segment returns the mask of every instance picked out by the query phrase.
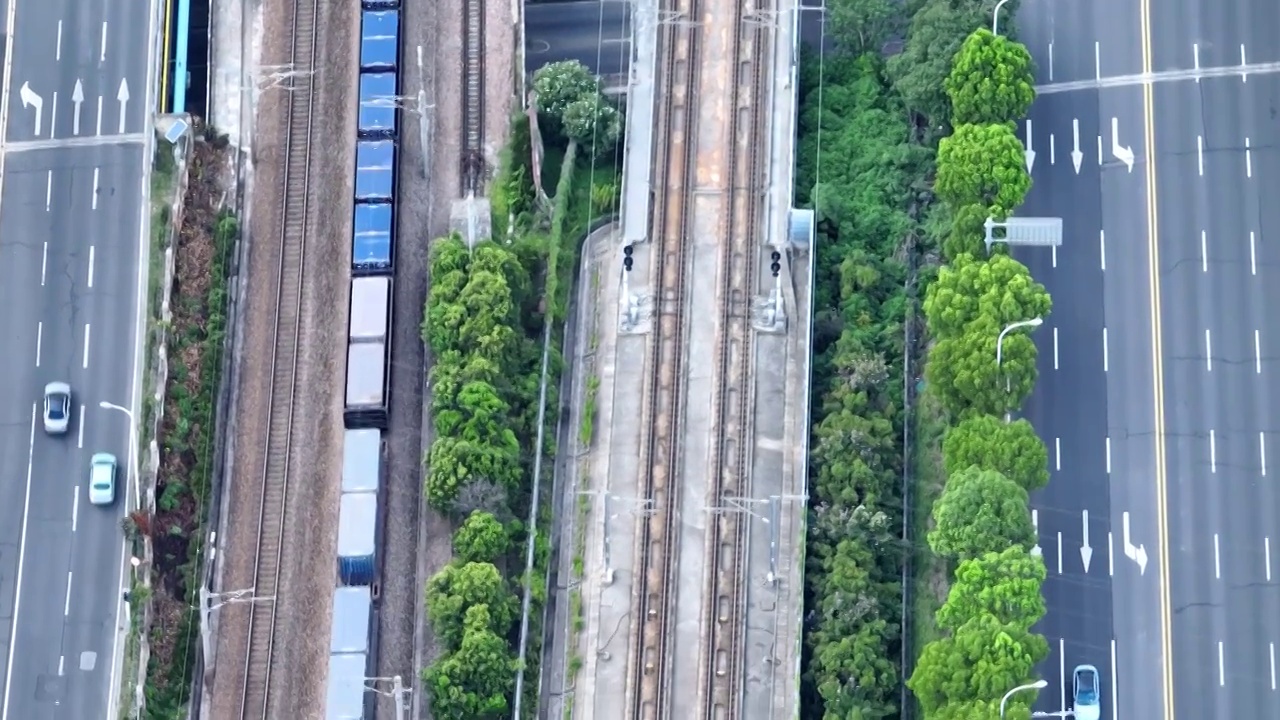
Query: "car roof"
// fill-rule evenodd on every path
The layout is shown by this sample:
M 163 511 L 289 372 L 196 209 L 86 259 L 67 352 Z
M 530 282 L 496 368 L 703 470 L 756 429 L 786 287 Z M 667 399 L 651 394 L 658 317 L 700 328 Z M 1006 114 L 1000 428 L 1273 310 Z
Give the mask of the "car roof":
M 45 387 L 45 393 L 46 395 L 58 393 L 65 394 L 70 394 L 71 389 L 68 383 L 56 381 L 48 383 Z
M 1096 667 L 1088 664 L 1077 665 L 1073 672 L 1074 674 L 1078 674 L 1084 672 L 1089 672 L 1097 675 L 1098 671 Z
M 96 453 L 93 455 L 91 460 L 92 464 L 107 464 L 105 463 L 115 464 L 116 460 L 115 456 L 109 453 Z

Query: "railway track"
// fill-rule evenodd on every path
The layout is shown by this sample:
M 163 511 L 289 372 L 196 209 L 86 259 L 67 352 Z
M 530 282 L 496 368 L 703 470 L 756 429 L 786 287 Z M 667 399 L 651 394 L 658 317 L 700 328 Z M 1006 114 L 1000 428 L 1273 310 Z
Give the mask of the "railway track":
M 660 137 L 656 163 L 661 175 L 657 186 L 665 190 L 651 212 L 650 228 L 661 236 L 655 244 L 654 274 L 657 279 L 657 317 L 650 335 L 649 351 L 651 374 L 646 379 L 646 404 L 642 426 L 648 431 L 641 449 L 641 496 L 652 500 L 649 516 L 638 528 L 639 570 L 636 579 L 637 622 L 632 625 L 627 717 L 632 720 L 666 717 L 667 676 L 671 665 L 670 649 L 675 613 L 668 591 L 676 582 L 679 488 L 678 435 L 683 394 L 682 360 L 686 330 L 687 249 L 691 215 L 691 195 L 694 188 L 696 140 L 695 128 L 700 56 L 698 30 L 686 22 L 664 23 L 662 45 L 666 52 L 661 69 Z M 662 7 L 689 21 L 699 19 L 703 0 L 664 0 Z
M 464 0 L 463 29 L 464 42 L 462 70 L 463 94 L 463 107 L 461 170 L 462 194 L 467 195 L 481 195 L 484 177 L 484 118 L 485 74 L 484 60 L 485 50 L 485 0 Z
M 728 208 L 722 233 L 721 318 L 722 337 L 717 356 L 716 427 L 708 505 L 722 508 L 708 525 L 703 616 L 707 624 L 703 632 L 699 686 L 703 717 L 718 720 L 743 717 L 745 709 L 740 707 L 743 681 L 747 571 L 745 514 L 727 506 L 727 498 L 750 496 L 750 448 L 753 426 L 751 415 L 753 390 L 751 372 L 753 352 L 751 315 L 762 236 L 760 229 L 763 196 L 761 148 L 767 145 L 760 137 L 764 68 L 768 56 L 762 49 L 768 39 L 764 26 L 750 17 L 752 0 L 730 0 L 733 4 L 733 81 L 731 85 L 727 185 Z
M 255 560 L 254 596 L 264 600 L 250 605 L 249 628 L 239 715 L 242 720 L 268 718 L 276 620 L 276 597 L 280 573 L 297 373 L 307 218 L 310 210 L 309 193 L 314 86 L 313 70 L 316 66 L 319 0 L 295 0 L 291 65 L 296 72 L 291 76 L 285 145 L 284 198 L 281 215 L 280 251 L 269 406 L 269 421 L 261 482 L 262 490 Z

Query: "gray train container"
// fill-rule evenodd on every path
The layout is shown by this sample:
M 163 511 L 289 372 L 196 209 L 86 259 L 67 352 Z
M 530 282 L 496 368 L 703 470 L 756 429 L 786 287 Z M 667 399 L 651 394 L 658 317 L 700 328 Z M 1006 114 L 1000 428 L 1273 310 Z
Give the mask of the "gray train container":
M 365 713 L 367 688 L 366 683 L 368 662 L 366 653 L 345 653 L 343 654 L 331 654 L 329 658 L 329 669 L 326 696 L 326 720 L 364 720 L 369 716 Z
M 370 649 L 369 644 L 372 613 L 372 597 L 370 587 L 340 587 L 334 590 L 333 612 L 331 626 L 331 642 L 330 653 L 335 654 L 369 653 Z
M 366 428 L 385 429 L 387 424 L 389 381 L 388 367 L 389 357 L 389 337 L 391 305 L 391 277 L 357 277 L 352 280 L 349 322 L 348 347 L 344 421 L 347 429 Z
M 380 431 L 373 429 L 354 429 L 344 431 L 343 468 L 341 492 L 379 492 L 382 467 L 382 440 Z
M 394 10 L 366 10 L 362 12 L 360 54 L 360 66 L 362 71 L 373 71 L 394 70 L 398 67 L 399 47 L 399 12 Z
M 377 579 L 378 498 L 376 493 L 346 493 L 340 496 L 337 569 L 339 582 L 345 586 L 371 586 Z

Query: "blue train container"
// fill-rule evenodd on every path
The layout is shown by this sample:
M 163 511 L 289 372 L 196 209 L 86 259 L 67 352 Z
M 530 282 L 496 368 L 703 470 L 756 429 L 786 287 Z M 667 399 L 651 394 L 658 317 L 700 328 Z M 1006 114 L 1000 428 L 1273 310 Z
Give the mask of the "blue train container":
M 397 133 L 398 104 L 399 100 L 397 92 L 397 74 L 393 72 L 381 72 L 379 73 L 362 73 L 359 77 L 359 91 L 358 133 L 363 137 L 394 137 Z
M 380 9 L 384 10 L 391 9 L 398 9 L 400 6 L 400 0 L 362 0 L 361 5 L 362 9 L 373 10 Z
M 376 493 L 346 493 L 341 496 L 339 509 L 338 554 L 338 580 L 345 586 L 371 586 L 376 578 L 376 570 L 378 498 Z
M 360 53 L 360 65 L 362 71 L 373 71 L 396 70 L 398 66 L 399 50 L 399 12 L 394 10 L 367 10 L 362 13 L 362 23 Z
M 396 145 L 392 140 L 361 140 L 357 142 L 356 159 L 355 194 L 355 202 L 389 202 L 393 201 Z
M 331 654 L 368 653 L 372 614 L 372 596 L 370 587 L 339 587 L 335 589 L 333 597 L 333 612 L 331 626 Z
M 377 274 L 383 271 L 390 271 L 393 267 L 393 226 L 394 220 L 392 203 L 357 203 L 354 207 L 352 249 L 352 270 L 358 274 Z
M 380 431 L 376 429 L 351 429 L 344 432 L 342 484 L 341 489 L 342 493 L 359 492 L 379 492 L 382 466 L 382 440 Z
M 365 710 L 368 672 L 368 654 L 362 653 L 330 654 L 325 716 L 326 720 L 363 720 L 366 716 Z

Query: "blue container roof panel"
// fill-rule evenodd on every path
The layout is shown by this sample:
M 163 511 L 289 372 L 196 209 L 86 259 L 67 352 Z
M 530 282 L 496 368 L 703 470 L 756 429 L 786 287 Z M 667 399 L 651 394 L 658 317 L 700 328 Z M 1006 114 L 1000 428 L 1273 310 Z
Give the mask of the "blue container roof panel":
M 389 202 L 375 204 L 355 204 L 352 257 L 354 268 L 386 268 L 391 266 L 392 217 L 392 206 Z
M 330 654 L 326 704 L 326 720 L 364 720 L 364 698 L 366 690 L 367 662 L 365 653 Z
M 344 493 L 340 499 L 338 538 L 338 556 L 346 558 L 371 557 L 375 555 L 377 500 L 377 493 Z
M 368 649 L 372 600 L 370 587 L 341 587 L 335 589 L 331 630 L 331 653 L 366 653 Z
M 368 141 L 357 142 L 355 190 L 356 199 L 362 201 L 391 201 L 393 188 L 395 145 L 391 140 Z
M 381 455 L 381 433 L 375 429 L 357 429 L 344 431 L 342 492 L 375 492 L 379 488 Z
M 397 110 L 396 75 L 393 71 L 385 73 L 366 73 L 360 75 L 359 92 L 359 106 L 358 129 L 361 134 L 394 134 L 396 130 L 396 120 Z
M 397 64 L 399 37 L 399 15 L 397 11 L 364 11 L 362 19 L 361 51 L 360 58 L 361 67 L 365 69 L 394 69 Z

